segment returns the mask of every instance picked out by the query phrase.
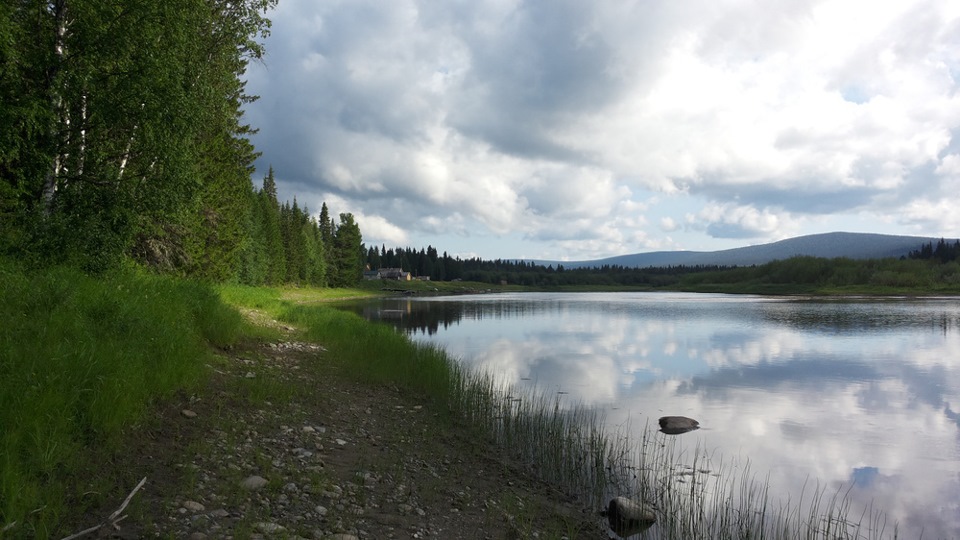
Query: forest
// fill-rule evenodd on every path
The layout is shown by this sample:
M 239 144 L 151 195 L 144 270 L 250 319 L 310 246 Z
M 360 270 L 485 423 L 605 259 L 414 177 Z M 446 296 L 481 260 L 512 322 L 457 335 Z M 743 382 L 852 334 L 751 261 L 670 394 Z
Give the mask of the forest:
M 36 265 L 65 265 L 96 273 L 136 264 L 161 273 L 219 282 L 228 281 L 254 285 L 283 283 L 342 286 L 358 282 L 362 274 L 362 237 L 352 215 L 329 216 L 325 205 L 318 220 L 296 203 L 278 201 L 273 170 L 269 171 L 260 190 L 254 187 L 254 160 L 259 156 L 249 138 L 256 130 L 242 122 L 243 106 L 257 98 L 246 93 L 243 75 L 250 62 L 261 61 L 270 24 L 266 16 L 277 0 L 52 0 L 18 0 L 0 4 L 0 175 L 0 254 Z
M 895 288 L 941 290 L 960 289 L 960 241 L 951 244 L 942 239 L 935 245 L 931 242 L 919 246 L 905 257 L 881 259 L 824 258 L 799 256 L 758 265 L 725 267 L 715 266 L 680 266 L 636 268 L 613 265 L 567 269 L 560 265 L 555 267 L 515 260 L 490 260 L 453 258 L 431 246 L 424 249 L 372 247 L 367 249 L 366 264 L 371 268 L 396 267 L 433 281 L 463 280 L 496 285 L 505 284 L 541 288 L 566 287 L 592 287 L 653 289 L 658 288 L 693 290 L 733 290 L 739 286 L 771 292 L 817 287 L 822 289 L 851 287 L 870 288 L 876 290 Z

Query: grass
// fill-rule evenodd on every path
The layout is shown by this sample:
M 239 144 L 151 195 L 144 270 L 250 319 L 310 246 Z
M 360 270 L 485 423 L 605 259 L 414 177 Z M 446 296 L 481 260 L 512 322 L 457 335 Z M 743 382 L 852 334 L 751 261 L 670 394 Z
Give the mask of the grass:
M 17 535 L 45 538 L 56 534 L 58 524 L 68 512 L 78 513 L 99 503 L 98 494 L 108 489 L 111 479 L 88 473 L 119 450 L 124 436 L 139 425 L 151 403 L 198 384 L 211 346 L 227 346 L 243 333 L 243 321 L 237 312 L 224 304 L 212 290 L 197 283 L 127 272 L 95 279 L 73 270 L 56 269 L 28 272 L 8 261 L 0 262 L 0 412 L 0 529 L 16 527 Z

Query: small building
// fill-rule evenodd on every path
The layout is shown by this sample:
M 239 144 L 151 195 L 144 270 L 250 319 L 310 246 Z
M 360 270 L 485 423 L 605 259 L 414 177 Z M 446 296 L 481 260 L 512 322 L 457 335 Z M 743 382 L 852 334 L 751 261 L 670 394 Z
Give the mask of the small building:
M 410 272 L 406 272 L 399 268 L 382 268 L 377 271 L 380 279 L 388 279 L 402 281 L 410 281 L 412 278 Z

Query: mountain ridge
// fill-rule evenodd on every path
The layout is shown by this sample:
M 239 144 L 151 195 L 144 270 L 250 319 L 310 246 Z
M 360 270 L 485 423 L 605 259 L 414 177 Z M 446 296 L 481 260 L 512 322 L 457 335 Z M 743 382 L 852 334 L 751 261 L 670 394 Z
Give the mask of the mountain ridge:
M 845 257 L 853 259 L 885 258 L 906 256 L 910 251 L 919 250 L 922 244 L 930 242 L 937 243 L 941 238 L 917 236 L 879 234 L 874 233 L 828 232 L 801 236 L 764 244 L 714 251 L 660 251 L 623 255 L 593 260 L 569 261 L 534 260 L 529 262 L 550 266 L 562 265 L 567 269 L 599 267 L 606 265 L 640 268 L 675 266 L 748 266 L 796 256 L 810 256 L 828 258 Z M 946 239 L 952 243 L 956 239 Z

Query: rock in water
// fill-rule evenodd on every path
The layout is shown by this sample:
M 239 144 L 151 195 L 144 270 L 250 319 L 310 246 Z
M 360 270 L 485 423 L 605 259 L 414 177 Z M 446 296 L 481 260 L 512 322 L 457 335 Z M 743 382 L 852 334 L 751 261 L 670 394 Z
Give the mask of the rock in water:
M 693 419 L 681 416 L 667 416 L 659 418 L 659 425 L 663 433 L 673 435 L 680 434 L 699 429 L 699 422 Z
M 620 537 L 628 537 L 641 532 L 651 527 L 656 522 L 656 517 L 653 511 L 641 503 L 625 497 L 616 497 L 609 502 L 607 514 L 610 529 Z

